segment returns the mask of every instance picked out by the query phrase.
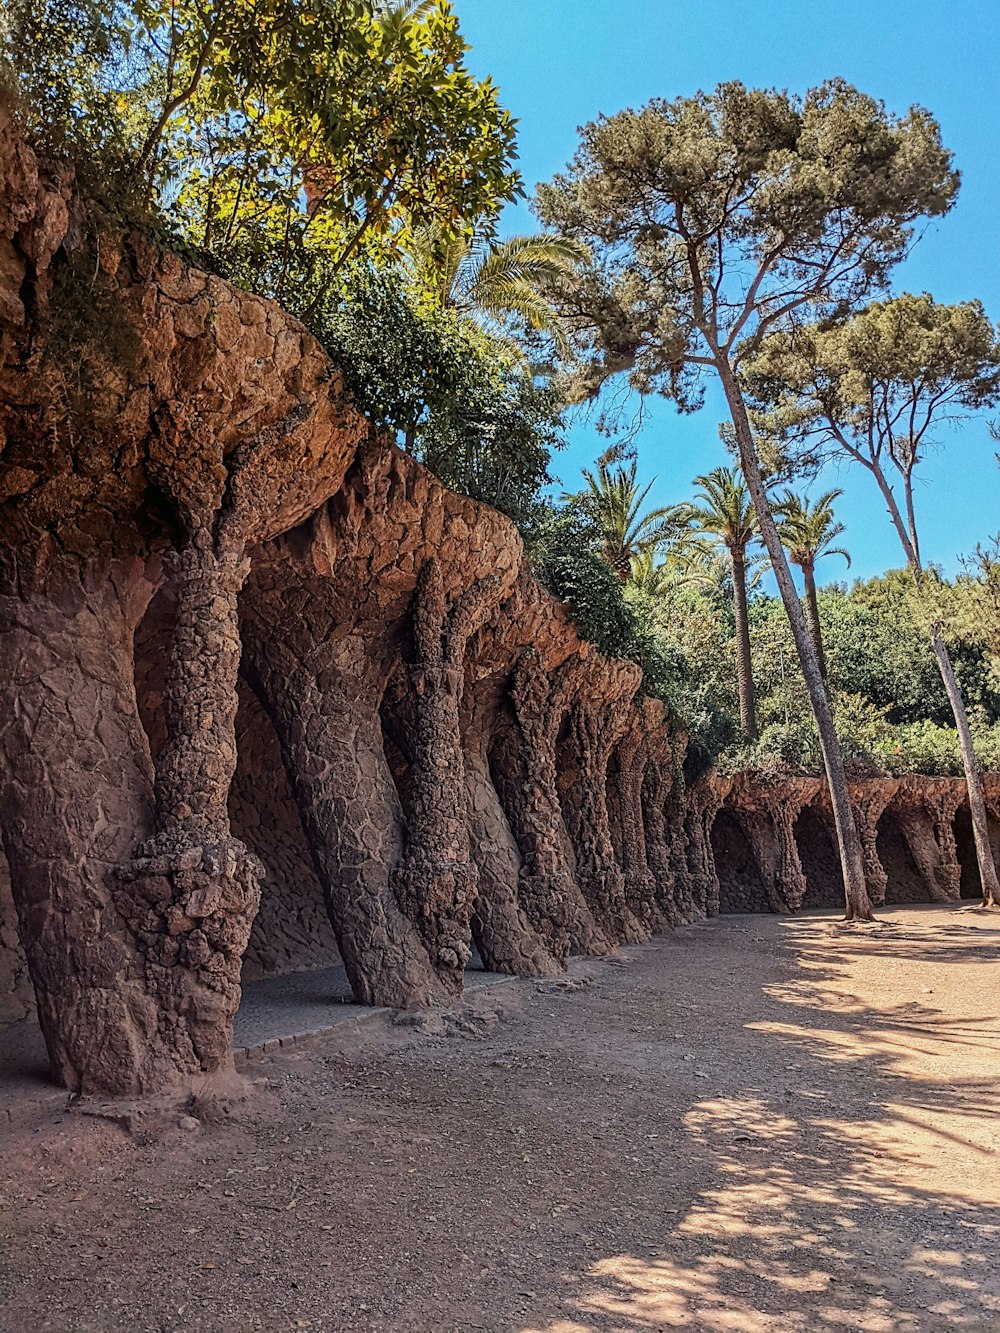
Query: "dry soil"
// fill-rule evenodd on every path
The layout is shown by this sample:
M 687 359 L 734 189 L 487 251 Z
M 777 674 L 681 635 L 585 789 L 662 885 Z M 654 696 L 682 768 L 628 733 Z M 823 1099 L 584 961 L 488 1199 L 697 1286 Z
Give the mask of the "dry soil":
M 50 1106 L 34 1123 L 9 1126 L 0 1154 L 0 1330 L 336 1330 L 585 1333 L 601 1330 L 875 1331 L 1000 1330 L 1000 920 L 947 909 L 898 909 L 876 931 L 844 928 L 828 915 L 723 918 L 586 967 L 587 977 L 556 984 L 519 982 L 480 992 L 456 1014 L 395 1023 L 387 1019 L 252 1063 L 253 1094 L 226 1117 L 181 1129 L 178 1114 L 145 1113 L 120 1123 Z

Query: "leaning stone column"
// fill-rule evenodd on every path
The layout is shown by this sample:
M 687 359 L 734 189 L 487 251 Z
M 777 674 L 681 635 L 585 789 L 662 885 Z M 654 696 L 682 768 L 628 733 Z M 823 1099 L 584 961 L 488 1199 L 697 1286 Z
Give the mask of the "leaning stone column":
M 277 542 L 254 570 L 243 598 L 247 674 L 278 734 L 284 763 L 355 999 L 364 1004 L 410 1009 L 447 998 L 415 926 L 402 911 L 392 888 L 391 873 L 403 854 L 403 816 L 384 752 L 378 708 L 393 661 L 381 620 L 366 635 L 362 624 L 337 620 L 337 580 L 300 571 L 288 546 Z
M 552 680 L 542 666 L 538 653 L 530 647 L 522 653 L 512 679 L 510 699 L 515 720 L 496 755 L 501 797 L 523 856 L 518 891 L 527 916 L 558 960 L 563 960 L 571 953 L 599 956 L 610 952 L 611 944 L 595 921 L 577 882 L 574 853 L 563 818 L 558 792 L 555 748 L 557 735 L 566 707 L 566 671 Z
M 644 823 L 643 784 L 650 757 L 649 743 L 641 713 L 633 709 L 635 714 L 630 720 L 630 725 L 615 750 L 611 773 L 618 781 L 619 838 L 622 869 L 625 877 L 625 896 L 628 906 L 645 931 L 651 934 L 663 930 L 668 923 L 656 900 L 654 878 L 647 856 L 647 837 Z
M 538 932 L 532 927 L 517 897 L 522 858 L 490 775 L 488 756 L 490 733 L 490 710 L 475 696 L 463 729 L 470 844 L 479 877 L 471 924 L 473 939 L 487 970 L 526 976 L 554 976 L 564 970 Z
M 461 994 L 465 968 L 471 956 L 471 916 L 477 893 L 477 872 L 471 857 L 464 761 L 459 717 L 464 684 L 464 657 L 467 640 L 492 610 L 503 589 L 498 578 L 482 578 L 448 608 L 439 565 L 433 558 L 421 568 L 414 600 L 413 624 L 416 659 L 409 669 L 415 700 L 405 853 L 392 878 L 400 905 L 417 925 L 444 987 L 452 994 Z
M 630 706 L 631 695 L 592 700 L 589 681 L 577 694 L 570 709 L 570 733 L 579 764 L 579 780 L 569 792 L 566 812 L 567 824 L 576 850 L 578 877 L 590 910 L 608 937 L 617 942 L 644 942 L 651 933 L 635 915 L 626 898 L 624 873 L 616 861 L 610 831 L 606 792 L 608 766 L 612 749 L 623 728 L 625 709 Z
M 673 774 L 670 768 L 670 752 L 667 744 L 651 757 L 644 776 L 641 795 L 644 828 L 646 840 L 647 863 L 652 876 L 654 896 L 663 920 L 671 927 L 680 923 L 674 891 L 674 872 L 671 861 L 666 818 L 666 807 L 673 781 Z
M 55 1076 L 74 1093 L 136 1094 L 159 1086 L 176 1075 L 170 1027 L 147 980 L 147 940 L 137 935 L 119 904 L 115 868 L 153 828 L 152 767 L 135 700 L 132 646 L 134 631 L 155 589 L 138 561 L 106 569 L 70 573 L 59 587 L 51 576 L 44 596 L 0 597 L 0 820 L 22 941 L 37 999 L 38 1016 Z
M 229 830 L 228 792 L 236 764 L 235 720 L 237 705 L 236 683 L 241 651 L 236 602 L 250 565 L 241 540 L 221 538 L 205 523 L 195 525 L 188 544 L 166 560 L 166 574 L 177 607 L 166 687 L 167 738 L 156 763 L 156 831 L 118 871 L 124 887 L 117 900 L 147 949 L 147 969 L 161 1006 L 178 1069 L 187 1073 L 212 1072 L 231 1062 L 232 1023 L 240 1001 L 240 966 L 260 899 L 261 864 Z
M 776 793 L 762 783 L 757 783 L 752 795 L 759 797 L 760 807 L 755 809 L 740 809 L 744 827 L 750 839 L 767 894 L 772 912 L 796 911 L 800 908 L 806 891 L 806 882 L 794 834 L 794 824 L 800 809 L 790 790 Z
M 879 822 L 892 791 L 884 781 L 866 786 L 857 785 L 851 792 L 852 807 L 862 847 L 868 896 L 874 906 L 884 905 L 888 877 L 880 859 L 877 846 L 877 835 Z
M 702 778 L 689 790 L 684 825 L 687 838 L 687 857 L 692 895 L 696 916 L 701 917 L 719 915 L 720 888 L 711 847 L 711 829 L 720 804 L 718 794 L 709 780 Z

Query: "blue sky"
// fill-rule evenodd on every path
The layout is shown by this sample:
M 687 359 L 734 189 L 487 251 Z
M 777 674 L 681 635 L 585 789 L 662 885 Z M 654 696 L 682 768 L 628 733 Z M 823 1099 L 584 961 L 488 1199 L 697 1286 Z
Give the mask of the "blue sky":
M 519 126 L 520 164 L 528 191 L 563 167 L 576 147 L 578 126 L 600 114 L 642 104 L 652 96 L 686 95 L 728 79 L 800 91 L 840 75 L 901 113 L 917 102 L 935 114 L 964 181 L 952 214 L 932 225 L 896 277 L 897 288 L 930 292 L 940 301 L 980 298 L 993 321 L 1000 319 L 1000 11 L 997 0 L 781 0 L 486 0 L 455 0 L 475 72 L 492 75 Z M 964 422 L 927 461 L 917 500 L 925 554 L 954 573 L 961 555 L 1000 531 L 1000 469 L 984 418 Z M 636 442 L 641 476 L 656 479 L 654 498 L 663 504 L 690 494 L 692 477 L 726 461 L 717 428 L 725 413 L 717 392 L 710 392 L 702 412 L 681 418 L 668 403 L 653 403 Z M 852 573 L 863 578 L 902 563 L 897 539 L 868 476 L 842 469 L 816 484 L 844 486 L 838 512 L 847 529 L 844 538 L 854 557 Z M 553 460 L 561 482 L 575 488 L 580 472 L 607 444 L 583 421 L 573 428 L 570 448 Z M 507 210 L 502 223 L 506 233 L 537 229 L 525 205 Z M 825 578 L 843 579 L 843 561 L 831 559 Z

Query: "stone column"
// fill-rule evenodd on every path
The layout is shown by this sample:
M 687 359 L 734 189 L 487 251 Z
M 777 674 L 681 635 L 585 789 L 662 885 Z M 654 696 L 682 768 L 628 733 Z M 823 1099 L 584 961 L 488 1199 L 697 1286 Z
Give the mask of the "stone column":
M 679 924 L 678 906 L 675 899 L 674 884 L 674 869 L 671 862 L 666 816 L 666 808 L 673 781 L 668 747 L 664 747 L 659 753 L 652 756 L 646 768 L 641 793 L 643 820 L 646 842 L 647 863 L 653 879 L 653 893 L 661 915 L 667 925 L 672 926 Z
M 665 813 L 668 853 L 671 870 L 670 881 L 670 898 L 677 925 L 690 924 L 703 915 L 696 906 L 688 850 L 687 807 L 685 786 L 678 774 L 669 785 Z
M 148 948 L 148 968 L 170 1021 L 177 1068 L 187 1073 L 214 1072 L 231 1062 L 232 1023 L 240 1001 L 240 969 L 260 897 L 263 868 L 229 829 L 228 792 L 236 764 L 235 720 L 237 705 L 236 683 L 241 651 L 236 601 L 250 566 L 241 541 L 216 539 L 208 523 L 196 526 L 187 545 L 164 562 L 176 609 L 166 688 L 167 738 L 157 760 L 155 785 L 156 831 L 118 871 L 124 886 L 118 904 Z
M 711 828 L 719 807 L 719 799 L 710 782 L 703 778 L 689 790 L 684 820 L 688 869 L 690 877 L 690 888 L 696 918 L 712 917 L 719 913 L 720 888 L 711 847 Z
M 394 659 L 380 620 L 369 638 L 358 625 L 339 623 L 335 613 L 336 584 L 328 577 L 301 577 L 276 544 L 271 560 L 256 567 L 242 599 L 247 676 L 274 724 L 287 773 L 353 992 L 358 1003 L 405 1009 L 442 1001 L 447 997 L 416 928 L 399 907 L 390 874 L 403 856 L 403 814 L 384 753 L 379 706 Z
M 153 828 L 152 767 L 135 700 L 132 648 L 134 631 L 156 587 L 138 562 L 50 579 L 45 595 L 28 598 L 0 597 L 0 819 L 23 946 L 37 999 L 38 1016 L 55 1076 L 74 1093 L 134 1094 L 158 1087 L 178 1073 L 173 1013 L 163 1008 L 155 970 L 156 939 L 138 935 L 123 904 L 115 869 Z
M 409 669 L 415 704 L 404 857 L 394 872 L 394 884 L 401 907 L 417 925 L 444 987 L 452 994 L 461 994 L 465 968 L 471 955 L 471 916 L 477 893 L 477 871 L 471 857 L 465 773 L 459 714 L 464 687 L 464 659 L 467 640 L 492 610 L 502 591 L 497 578 L 480 579 L 449 607 L 445 598 L 439 564 L 432 558 L 421 568 L 414 600 L 413 631 L 416 659 Z
M 592 683 L 588 682 L 576 695 L 570 709 L 570 737 L 578 766 L 575 779 L 564 792 L 566 822 L 575 848 L 578 879 L 591 912 L 607 936 L 615 942 L 641 942 L 649 938 L 650 932 L 635 915 L 625 897 L 625 874 L 616 861 L 610 831 L 606 792 L 608 767 L 611 751 L 624 726 L 624 714 L 631 700 L 597 698 L 592 701 Z
M 493 773 L 499 795 L 522 855 L 517 895 L 530 922 L 556 958 L 563 961 L 570 953 L 600 956 L 612 948 L 592 916 L 576 880 L 574 854 L 563 819 L 556 781 L 555 741 L 565 709 L 565 674 L 551 680 L 534 648 L 523 651 L 513 674 L 510 696 L 512 715 L 509 726 L 499 733 L 492 755 Z
M 871 788 L 856 788 L 852 793 L 852 807 L 862 847 L 868 896 L 873 906 L 883 905 L 885 901 L 887 875 L 879 857 L 877 845 L 878 825 L 890 794 L 873 784 Z
M 794 834 L 794 824 L 799 810 L 795 803 L 768 790 L 763 792 L 763 808 L 748 810 L 740 808 L 742 823 L 749 837 L 768 897 L 770 908 L 773 912 L 797 911 L 801 906 L 806 890 L 806 882 Z
M 474 942 L 487 969 L 524 976 L 554 976 L 564 971 L 540 934 L 533 928 L 517 897 L 522 858 L 491 778 L 488 757 L 492 712 L 474 689 L 463 727 L 467 800 L 471 853 L 479 875 L 471 925 Z
M 630 909 L 643 928 L 651 934 L 663 930 L 668 921 L 657 903 L 654 878 L 647 856 L 647 843 L 642 796 L 643 785 L 650 758 L 649 742 L 640 712 L 634 709 L 629 726 L 614 752 L 610 772 L 611 786 L 617 782 L 619 830 L 621 865 L 625 878 L 625 898 Z

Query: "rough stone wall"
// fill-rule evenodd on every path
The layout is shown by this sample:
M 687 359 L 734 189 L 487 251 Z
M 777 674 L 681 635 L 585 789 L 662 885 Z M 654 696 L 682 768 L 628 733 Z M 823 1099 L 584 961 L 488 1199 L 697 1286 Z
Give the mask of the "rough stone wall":
M 22 1019 L 34 1013 L 35 1007 L 34 992 L 28 972 L 26 957 L 21 943 L 16 910 L 11 890 L 10 876 L 6 858 L 0 849 L 0 1027 Z

